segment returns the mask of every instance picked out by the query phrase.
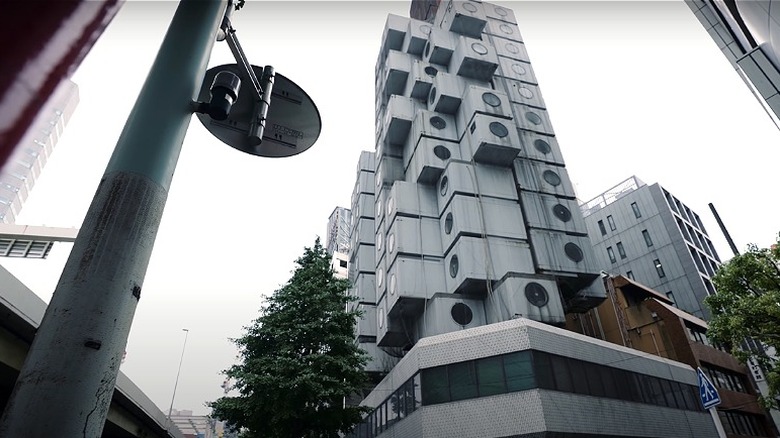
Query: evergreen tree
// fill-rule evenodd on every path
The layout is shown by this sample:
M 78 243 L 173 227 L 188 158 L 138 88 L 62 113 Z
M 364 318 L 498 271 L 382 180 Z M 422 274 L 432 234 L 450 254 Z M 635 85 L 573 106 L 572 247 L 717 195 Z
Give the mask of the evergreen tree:
M 368 356 L 354 344 L 354 322 L 360 311 L 347 311 L 347 304 L 355 299 L 346 295 L 348 280 L 334 278 L 329 258 L 318 237 L 312 248 L 306 247 L 303 256 L 297 259 L 292 278 L 269 298 L 259 317 L 240 339 L 232 340 L 239 346 L 241 362 L 223 372 L 235 382 L 234 387 L 241 395 L 221 398 L 209 404 L 213 411 L 212 416 L 242 430 L 241 438 L 270 437 L 300 438 L 305 437 L 337 437 L 339 432 L 345 433 L 358 423 L 367 408 L 344 406 L 344 398 L 362 389 L 367 378 L 363 369 Z
M 705 302 L 712 312 L 712 318 L 706 335 L 713 341 L 731 347 L 731 351 L 741 362 L 746 363 L 750 358 L 759 363 L 766 372 L 769 393 L 762 396 L 762 403 L 766 406 L 778 407 L 778 395 L 780 395 L 780 363 L 772 357 L 780 353 L 780 245 L 774 245 L 770 248 L 759 248 L 755 245 L 750 245 L 745 253 L 734 257 L 720 268 L 713 279 L 717 293 L 706 298 Z

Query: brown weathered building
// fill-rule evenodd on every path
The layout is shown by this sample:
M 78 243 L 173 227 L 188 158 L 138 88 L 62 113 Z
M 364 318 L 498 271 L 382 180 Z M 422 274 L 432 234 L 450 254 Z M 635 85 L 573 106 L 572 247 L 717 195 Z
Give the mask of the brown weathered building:
M 758 402 L 757 394 L 748 369 L 723 349 L 709 341 L 706 336 L 708 326 L 706 322 L 675 307 L 671 298 L 623 276 L 616 276 L 603 279 L 608 298 L 599 306 L 585 313 L 567 315 L 566 329 L 687 364 L 694 368 L 700 367 L 709 377 L 718 390 L 722 402 L 717 408 L 724 429 L 728 437 L 776 437 L 775 428 Z

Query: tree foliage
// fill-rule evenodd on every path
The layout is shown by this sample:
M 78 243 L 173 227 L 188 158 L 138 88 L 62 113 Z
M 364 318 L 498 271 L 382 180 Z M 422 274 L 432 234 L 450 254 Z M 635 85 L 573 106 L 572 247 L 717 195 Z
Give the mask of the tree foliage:
M 706 298 L 705 302 L 712 312 L 712 317 L 707 334 L 711 340 L 729 346 L 733 354 L 745 364 L 751 357 L 760 364 L 766 372 L 769 393 L 762 397 L 762 403 L 766 406 L 778 406 L 777 396 L 780 395 L 780 365 L 771 356 L 776 352 L 780 353 L 780 261 L 780 245 L 774 245 L 770 248 L 760 248 L 751 244 L 746 252 L 733 258 L 719 269 L 713 280 L 717 293 Z
M 360 390 L 367 379 L 363 369 L 368 356 L 354 344 L 354 321 L 360 312 L 345 310 L 352 299 L 345 294 L 349 281 L 335 278 L 327 255 L 318 238 L 312 248 L 306 247 L 303 256 L 297 259 L 292 278 L 269 298 L 261 313 L 241 338 L 234 340 L 240 350 L 241 362 L 225 370 L 224 374 L 235 381 L 234 387 L 241 395 L 221 398 L 209 404 L 213 411 L 212 415 L 243 431 L 241 438 L 270 437 L 298 438 L 303 437 L 337 437 L 339 432 L 346 432 L 359 422 L 366 408 L 344 406 L 344 398 Z

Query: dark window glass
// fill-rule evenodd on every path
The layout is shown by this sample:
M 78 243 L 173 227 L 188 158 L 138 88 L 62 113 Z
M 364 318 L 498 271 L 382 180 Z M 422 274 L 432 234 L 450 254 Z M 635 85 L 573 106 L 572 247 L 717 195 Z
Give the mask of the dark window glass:
M 653 263 L 656 269 L 659 278 L 663 278 L 665 277 L 665 273 L 662 265 L 659 259 L 654 259 Z
M 477 387 L 475 365 L 474 361 L 447 365 L 448 377 L 450 384 L 450 394 L 453 401 L 477 397 Z
M 504 355 L 503 361 L 507 390 L 511 392 L 527 390 L 536 387 L 534 379 L 534 364 L 531 359 L 531 351 L 525 351 Z M 550 381 L 549 360 L 546 365 L 542 364 L 542 370 L 537 367 L 536 374 L 542 373 L 541 379 L 545 381 Z M 545 356 L 543 353 L 534 353 L 535 362 L 540 357 Z M 539 386 L 545 388 L 552 388 L 552 383 L 544 387 L 540 381 Z
M 566 358 L 561 356 L 551 355 L 551 360 L 552 370 L 555 381 L 555 389 L 559 391 L 568 392 L 573 392 L 573 384 Z
M 633 401 L 631 388 L 633 383 L 630 373 L 621 369 L 609 368 L 612 379 L 617 392 L 617 398 L 628 401 Z
M 677 382 L 671 382 L 662 378 L 661 383 L 661 388 L 666 400 L 667 406 L 678 409 L 684 409 L 684 403 L 678 403 L 676 395 L 672 384 Z
M 569 359 L 570 370 L 572 378 L 574 390 L 575 393 L 590 395 L 588 376 L 584 368 L 579 361 L 573 359 Z
M 616 229 L 615 223 L 613 217 L 610 215 L 607 216 L 607 221 L 609 225 L 610 229 L 610 230 L 615 231 Z
M 617 375 L 619 370 L 609 367 L 602 366 L 600 369 L 600 374 L 601 380 L 604 390 L 604 396 L 608 398 L 618 399 L 622 398 L 619 392 Z
M 667 404 L 664 397 L 663 391 L 661 385 L 661 379 L 653 376 L 648 376 L 649 386 L 650 390 L 649 394 L 651 403 L 661 406 L 666 406 Z
M 378 431 L 381 432 L 385 430 L 386 426 L 386 414 L 385 412 L 386 404 L 383 403 L 379 408 L 378 411 Z
M 391 424 L 406 416 L 405 407 L 405 396 L 404 392 L 405 388 L 405 385 L 402 385 L 391 397 L 389 400 L 390 401 L 389 408 L 389 423 Z
M 616 258 L 613 250 L 612 247 L 607 247 L 607 252 L 611 263 L 616 263 Z
M 640 218 L 642 216 L 641 213 L 641 212 L 636 202 L 632 202 L 631 205 L 633 211 L 636 218 Z
M 534 373 L 538 387 L 544 389 L 555 389 L 555 382 L 552 371 L 551 362 L 551 356 L 546 353 L 534 351 L 533 354 L 533 359 Z M 509 387 L 509 373 L 507 373 L 507 382 Z
M 623 245 L 622 242 L 618 242 L 616 245 L 618 252 L 619 255 L 621 259 L 625 259 L 627 256 Z
M 634 279 L 634 275 L 632 271 L 627 271 L 626 273 L 626 277 L 633 280 Z
M 421 370 L 421 380 L 422 386 L 421 388 L 422 404 L 427 405 L 446 402 L 450 401 L 449 390 L 446 367 L 445 366 Z
M 605 392 L 600 371 L 603 366 L 592 363 L 582 362 L 576 365 L 585 369 L 585 371 L 590 389 L 590 395 L 598 397 L 605 397 Z
M 648 231 L 646 230 L 642 230 L 642 234 L 647 246 L 649 247 L 653 246 L 653 243 Z
M 413 395 L 413 404 L 407 404 L 407 406 L 411 406 L 411 410 L 413 411 L 417 409 L 421 406 L 422 399 L 421 390 L 422 389 L 421 382 L 421 376 L 418 372 L 412 379 L 413 391 L 412 395 Z
M 686 385 L 680 384 L 682 383 L 672 381 L 671 384 L 675 399 L 679 408 L 682 409 L 693 410 L 697 408 L 689 403 L 689 399 L 686 395 L 687 390 Z
M 602 220 L 598 220 L 598 225 L 602 235 L 606 235 L 607 232 L 604 224 Z
M 633 382 L 632 387 L 632 399 L 637 402 L 642 403 L 652 403 L 652 400 L 650 396 L 650 385 L 649 381 L 650 377 L 648 376 L 637 374 L 633 374 L 632 377 Z
M 699 390 L 697 386 L 689 385 L 684 385 L 683 391 L 684 389 L 683 395 L 686 400 L 686 405 L 692 406 L 692 409 L 696 410 L 700 410 L 701 408 Z
M 479 359 L 476 363 L 479 396 L 481 397 L 504 393 L 506 392 L 502 358 L 499 356 Z

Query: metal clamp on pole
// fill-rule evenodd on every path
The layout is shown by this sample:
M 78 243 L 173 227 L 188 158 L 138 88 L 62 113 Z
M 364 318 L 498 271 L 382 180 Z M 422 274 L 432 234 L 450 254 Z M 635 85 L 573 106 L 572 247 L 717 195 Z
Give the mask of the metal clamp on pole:
M 275 72 L 273 66 L 265 66 L 263 70 L 262 83 L 262 96 L 255 108 L 255 112 L 249 135 L 252 142 L 257 145 L 261 144 L 266 124 L 274 84 Z

